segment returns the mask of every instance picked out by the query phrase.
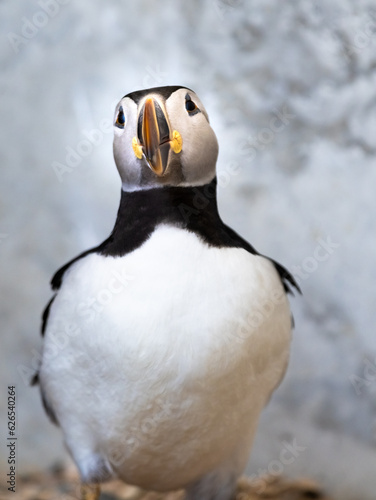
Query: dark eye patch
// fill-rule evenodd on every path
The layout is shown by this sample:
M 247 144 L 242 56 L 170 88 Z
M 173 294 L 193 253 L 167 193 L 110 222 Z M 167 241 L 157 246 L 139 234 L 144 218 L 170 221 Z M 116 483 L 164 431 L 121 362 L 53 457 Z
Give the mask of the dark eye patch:
M 200 112 L 200 110 L 191 98 L 189 94 L 187 93 L 185 97 L 185 107 L 189 115 L 192 116 Z
M 122 106 L 120 106 L 119 109 L 119 111 L 116 119 L 115 126 L 122 129 L 124 128 L 125 121 L 125 117 L 124 112 Z

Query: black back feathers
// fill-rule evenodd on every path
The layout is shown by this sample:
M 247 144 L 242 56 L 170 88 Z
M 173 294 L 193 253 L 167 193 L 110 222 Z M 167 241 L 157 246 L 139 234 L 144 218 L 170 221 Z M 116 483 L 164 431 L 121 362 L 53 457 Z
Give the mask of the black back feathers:
M 180 86 L 167 86 L 163 87 L 157 87 L 135 91 L 125 95 L 123 98 L 127 97 L 133 100 L 137 105 L 142 98 L 151 93 L 156 93 L 160 95 L 165 101 L 169 98 L 171 94 L 178 90 L 182 88 L 189 90 L 191 90 L 186 87 Z

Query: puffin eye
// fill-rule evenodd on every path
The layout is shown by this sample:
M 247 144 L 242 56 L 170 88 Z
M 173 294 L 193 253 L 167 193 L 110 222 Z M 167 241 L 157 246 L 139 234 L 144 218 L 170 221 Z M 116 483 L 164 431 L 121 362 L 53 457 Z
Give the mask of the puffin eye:
M 116 119 L 115 126 L 122 129 L 124 128 L 125 121 L 125 117 L 122 106 L 120 106 L 118 114 Z
M 193 112 L 197 107 L 195 103 L 191 100 L 187 100 L 185 104 L 186 110 L 189 112 Z
M 185 97 L 185 107 L 189 115 L 193 115 L 199 112 L 200 111 L 196 104 L 191 100 L 191 98 L 188 93 Z

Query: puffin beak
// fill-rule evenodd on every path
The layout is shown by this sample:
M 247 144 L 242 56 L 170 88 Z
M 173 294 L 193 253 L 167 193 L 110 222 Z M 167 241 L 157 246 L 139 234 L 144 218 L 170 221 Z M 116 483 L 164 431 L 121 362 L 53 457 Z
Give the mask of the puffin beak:
M 168 158 L 170 147 L 170 129 L 166 117 L 159 104 L 152 98 L 147 98 L 139 116 L 138 127 L 138 138 L 142 147 L 142 153 L 152 171 L 159 176 L 163 176 L 167 168 Z
M 140 159 L 144 158 L 151 170 L 159 176 L 163 176 L 168 166 L 168 159 L 170 150 L 177 154 L 181 152 L 182 148 L 182 138 L 179 132 L 174 129 L 170 134 L 170 128 L 166 116 L 158 102 L 151 98 L 147 98 L 141 110 L 138 118 L 137 133 L 137 137 L 133 137 L 132 142 L 132 146 L 135 156 Z

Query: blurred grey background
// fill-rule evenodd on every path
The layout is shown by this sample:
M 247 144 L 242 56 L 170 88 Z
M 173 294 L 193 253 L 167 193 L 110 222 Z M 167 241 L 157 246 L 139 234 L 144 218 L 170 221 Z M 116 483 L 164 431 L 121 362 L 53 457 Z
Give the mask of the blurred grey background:
M 1 471 L 6 468 L 6 385 L 17 385 L 18 441 L 18 472 L 24 472 L 47 467 L 66 456 L 60 433 L 44 415 L 37 389 L 25 384 L 42 347 L 39 332 L 41 312 L 51 295 L 48 284 L 53 271 L 80 252 L 104 239 L 113 228 L 121 187 L 112 156 L 112 131 L 108 124 L 112 119 L 115 104 L 125 93 L 145 87 L 180 84 L 193 88 L 204 102 L 221 145 L 218 165 L 220 210 L 222 217 L 260 251 L 279 260 L 293 271 L 305 294 L 291 300 L 296 324 L 290 365 L 286 378 L 263 415 L 247 473 L 257 478 L 264 473 L 314 477 L 340 499 L 375 499 L 376 453 L 375 219 L 376 151 L 376 2 L 359 0 L 297 1 L 241 0 L 138 2 L 46 0 L 3 0 L 0 4 L 0 21 L 2 30 L 0 86 L 1 102 L 1 220 L 0 224 L 1 308 Z M 294 447 L 287 461 L 283 449 Z

